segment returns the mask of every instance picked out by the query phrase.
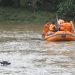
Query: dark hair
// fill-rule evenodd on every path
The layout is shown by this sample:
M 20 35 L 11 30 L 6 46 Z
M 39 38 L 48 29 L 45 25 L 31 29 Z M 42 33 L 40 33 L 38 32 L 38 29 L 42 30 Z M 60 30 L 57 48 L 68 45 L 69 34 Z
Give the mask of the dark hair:
M 49 25 L 52 23 L 50 22 L 45 23 L 48 25 Z
M 50 23 L 55 24 L 55 22 L 53 21 Z
M 66 22 L 70 22 L 72 20 L 68 19 L 67 18 Z

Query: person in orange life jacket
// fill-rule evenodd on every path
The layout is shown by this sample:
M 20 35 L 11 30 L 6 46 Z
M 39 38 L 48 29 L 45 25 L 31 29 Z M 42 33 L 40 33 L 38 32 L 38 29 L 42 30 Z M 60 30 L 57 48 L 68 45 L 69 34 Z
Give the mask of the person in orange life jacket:
M 53 21 L 52 23 L 50 22 L 48 22 L 48 23 L 44 25 L 42 37 L 43 37 L 44 39 L 45 35 L 51 34 L 55 32 L 55 28 L 56 28 Z
M 44 35 L 45 34 L 49 31 L 49 27 L 51 23 L 52 22 L 49 22 L 45 24 L 43 30 Z
M 68 21 L 66 22 L 63 20 L 59 20 L 59 22 L 58 22 L 60 26 L 60 31 L 68 31 L 73 33 L 74 31 L 73 22 L 72 21 Z
M 52 23 L 50 22 L 49 22 L 45 24 L 43 28 L 43 32 L 42 37 L 44 38 L 46 34 L 49 30 L 49 25 Z
M 56 32 L 56 27 L 54 22 L 52 22 L 49 27 L 49 30 L 46 35 L 50 35 Z

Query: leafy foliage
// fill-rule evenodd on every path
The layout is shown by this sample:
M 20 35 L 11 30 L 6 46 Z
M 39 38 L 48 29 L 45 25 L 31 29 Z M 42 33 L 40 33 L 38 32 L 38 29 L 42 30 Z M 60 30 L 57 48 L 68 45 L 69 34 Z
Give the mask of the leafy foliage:
M 12 0 L 1 0 L 1 5 L 4 6 L 12 6 L 14 3 L 14 1 Z
M 0 0 L 0 6 L 6 6 L 4 7 L 9 6 L 10 7 L 11 6 L 20 8 L 24 8 L 24 10 L 27 9 L 31 11 L 35 10 L 39 10 L 48 11 L 53 13 L 54 11 L 56 13 L 57 12 L 60 18 L 69 19 L 73 19 L 74 21 L 75 17 L 74 15 L 75 13 L 75 0 Z
M 57 13 L 58 13 L 61 18 L 68 19 L 73 19 L 71 20 L 75 19 L 75 15 L 74 17 L 75 11 L 75 7 L 74 0 L 66 0 L 66 1 L 59 4 Z

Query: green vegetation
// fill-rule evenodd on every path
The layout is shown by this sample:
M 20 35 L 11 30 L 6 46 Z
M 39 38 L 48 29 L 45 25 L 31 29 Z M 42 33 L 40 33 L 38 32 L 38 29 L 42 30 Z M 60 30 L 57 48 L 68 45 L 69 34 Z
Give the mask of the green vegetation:
M 44 23 L 48 21 L 52 21 L 55 20 L 55 14 L 57 14 L 59 18 L 61 18 L 67 20 L 67 19 L 74 20 L 75 22 L 75 15 L 74 17 L 75 11 L 75 0 L 0 0 L 0 21 L 4 21 L 17 22 L 32 23 Z
M 75 13 L 75 1 L 73 0 L 66 0 L 62 2 L 61 2 L 58 7 L 58 11 L 57 11 L 59 16 L 62 18 L 66 19 L 67 20 L 68 19 L 75 20 L 75 15 L 74 17 Z
M 17 8 L 5 8 L 1 7 L 0 10 L 0 21 L 3 22 L 1 21 L 5 21 L 9 22 L 7 21 L 12 22 L 16 22 L 23 23 L 21 22 L 26 23 L 36 23 L 37 25 L 37 23 L 41 24 L 47 22 L 48 21 L 52 21 L 54 19 L 55 15 L 50 13 L 51 12 L 45 11 L 33 11 L 25 10 L 20 8 L 16 9 Z

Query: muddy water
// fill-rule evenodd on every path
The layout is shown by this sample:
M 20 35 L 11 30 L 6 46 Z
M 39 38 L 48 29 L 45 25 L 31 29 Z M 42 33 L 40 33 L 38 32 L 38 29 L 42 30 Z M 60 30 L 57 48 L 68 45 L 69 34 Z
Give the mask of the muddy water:
M 75 43 L 74 41 L 58 42 L 50 42 L 48 43 L 42 40 L 41 35 L 42 30 L 42 26 L 36 25 L 21 25 L 23 24 L 15 25 L 17 24 L 12 25 L 12 24 L 8 26 L 8 24 L 6 25 L 0 25 L 0 61 L 7 61 L 11 63 L 10 65 L 4 66 L 1 64 L 0 65 L 0 75 L 75 75 Z

